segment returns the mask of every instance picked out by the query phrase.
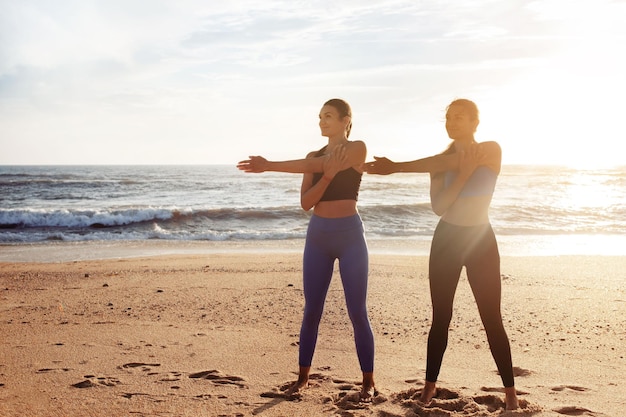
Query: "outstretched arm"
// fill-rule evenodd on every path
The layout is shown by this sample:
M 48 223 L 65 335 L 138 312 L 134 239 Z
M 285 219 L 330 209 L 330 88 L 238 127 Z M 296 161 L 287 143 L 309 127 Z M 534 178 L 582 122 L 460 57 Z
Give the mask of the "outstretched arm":
M 324 171 L 324 164 L 331 155 L 328 154 L 317 157 L 308 157 L 304 159 L 280 161 L 270 161 L 261 156 L 249 156 L 249 159 L 241 161 L 237 164 L 237 168 L 247 173 L 260 173 L 268 171 L 290 173 L 312 173 Z M 340 146 L 334 151 L 339 154 L 339 159 L 345 162 L 342 168 L 345 169 L 349 167 L 351 162 L 343 157 L 346 153 L 346 146 Z
M 375 174 L 386 175 L 396 173 L 432 173 L 450 170 L 457 170 L 459 161 L 457 154 L 450 154 L 448 155 L 437 155 L 411 161 L 401 162 L 395 162 L 385 157 L 378 157 L 374 156 L 375 161 L 365 163 L 365 171 L 369 174 Z
M 385 157 L 374 157 L 375 161 L 364 164 L 365 170 L 368 174 L 375 174 L 386 175 L 396 173 L 436 173 L 448 171 L 455 171 L 459 169 L 460 159 L 460 153 L 452 154 L 440 154 L 411 161 L 401 162 L 395 162 Z M 482 142 L 475 145 L 478 159 L 478 165 L 488 166 L 498 173 L 500 170 L 500 158 L 499 145 L 495 142 Z
M 307 173 L 322 172 L 324 161 L 327 157 L 326 155 L 324 156 L 296 160 L 278 161 L 269 161 L 261 156 L 250 156 L 248 160 L 241 161 L 237 164 L 237 168 L 248 173 L 260 173 L 268 171 L 291 173 Z

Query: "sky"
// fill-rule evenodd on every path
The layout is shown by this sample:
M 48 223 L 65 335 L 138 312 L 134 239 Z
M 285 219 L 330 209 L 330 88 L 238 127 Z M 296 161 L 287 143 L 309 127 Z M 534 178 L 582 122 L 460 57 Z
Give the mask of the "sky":
M 339 96 L 352 105 L 353 127 L 350 139 L 361 139 L 367 144 L 369 161 L 375 154 L 400 161 L 420 158 L 441 152 L 449 142 L 443 124 L 446 106 L 457 97 L 476 101 L 482 116 L 475 139 L 499 141 L 505 164 L 560 164 L 592 168 L 626 164 L 621 148 L 625 142 L 626 52 L 626 0 L 465 0 L 358 0 L 326 1 L 230 0 L 226 1 L 166 0 L 0 0 L 0 164 L 234 164 L 250 155 L 262 155 L 271 160 L 298 159 L 327 143 L 318 130 L 318 112 L 326 100 Z

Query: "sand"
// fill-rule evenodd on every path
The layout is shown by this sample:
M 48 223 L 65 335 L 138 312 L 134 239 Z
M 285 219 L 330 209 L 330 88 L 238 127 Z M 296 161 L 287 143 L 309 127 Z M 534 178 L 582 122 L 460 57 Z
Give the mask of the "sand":
M 427 333 L 430 322 L 426 256 L 372 254 L 370 263 L 369 310 L 376 341 L 376 383 L 380 394 L 370 403 L 357 402 L 361 376 L 337 271 L 327 301 L 314 361 L 312 383 L 297 399 L 285 399 L 281 390 L 296 379 L 299 328 L 303 304 L 300 253 L 266 251 L 257 253 L 182 254 L 63 262 L 0 262 L 0 416 L 366 416 L 389 417 L 438 416 L 626 416 L 626 257 L 581 256 L 551 257 L 506 257 L 502 259 L 504 321 L 511 343 L 521 409 L 505 413 L 501 385 L 466 278 L 462 277 L 457 293 L 449 343 L 440 376 L 440 395 L 426 408 L 415 399 L 423 384 Z

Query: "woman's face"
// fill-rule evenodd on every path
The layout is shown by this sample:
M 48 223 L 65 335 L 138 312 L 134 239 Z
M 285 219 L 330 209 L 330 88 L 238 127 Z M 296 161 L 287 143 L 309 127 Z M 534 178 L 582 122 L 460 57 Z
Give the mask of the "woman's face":
M 320 111 L 319 116 L 319 124 L 322 136 L 329 137 L 344 135 L 346 130 L 346 122 L 340 116 L 338 110 L 334 107 L 330 105 L 324 105 Z
M 471 119 L 470 115 L 464 107 L 459 105 L 451 105 L 446 114 L 446 128 L 449 138 L 455 140 L 472 139 L 479 121 Z

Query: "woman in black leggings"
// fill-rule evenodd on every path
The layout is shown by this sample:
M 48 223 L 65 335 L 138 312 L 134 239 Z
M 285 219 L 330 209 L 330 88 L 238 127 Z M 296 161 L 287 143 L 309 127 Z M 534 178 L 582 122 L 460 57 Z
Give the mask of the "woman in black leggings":
M 429 403 L 436 394 L 436 383 L 447 344 L 449 326 L 452 316 L 454 295 L 464 266 L 486 332 L 490 348 L 505 388 L 505 404 L 507 409 L 518 409 L 509 340 L 503 325 L 500 308 L 501 300 L 500 259 L 497 243 L 487 215 L 501 164 L 501 150 L 496 142 L 476 143 L 474 136 L 479 120 L 478 109 L 472 101 L 464 99 L 454 100 L 448 107 L 446 115 L 446 130 L 453 141 L 443 155 L 457 155 L 459 169 L 444 171 L 431 171 L 431 181 L 430 194 L 433 211 L 441 217 L 433 236 L 429 264 L 429 278 L 433 312 L 432 324 L 428 339 L 426 381 L 421 397 L 422 402 Z M 412 172 L 407 169 L 408 163 L 395 163 L 385 158 L 377 158 L 375 162 L 366 164 L 367 173 Z

